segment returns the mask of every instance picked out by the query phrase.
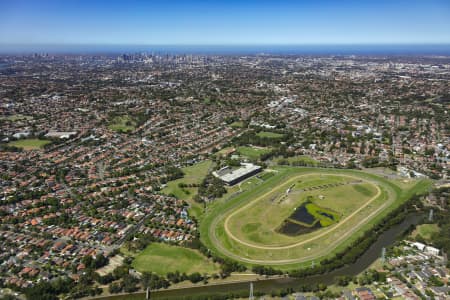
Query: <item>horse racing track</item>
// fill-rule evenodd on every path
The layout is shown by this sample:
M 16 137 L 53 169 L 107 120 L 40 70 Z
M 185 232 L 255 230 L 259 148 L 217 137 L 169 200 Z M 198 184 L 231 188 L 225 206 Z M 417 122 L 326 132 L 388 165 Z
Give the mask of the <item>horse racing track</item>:
M 250 265 L 271 265 L 286 269 L 309 265 L 331 255 L 336 251 L 344 248 L 364 232 L 368 230 L 385 215 L 405 201 L 415 192 L 428 186 L 424 181 L 412 181 L 407 184 L 399 184 L 377 176 L 359 171 L 310 168 L 279 167 L 274 170 L 275 174 L 256 187 L 230 199 L 210 205 L 206 214 L 200 223 L 200 232 L 203 243 L 214 253 Z

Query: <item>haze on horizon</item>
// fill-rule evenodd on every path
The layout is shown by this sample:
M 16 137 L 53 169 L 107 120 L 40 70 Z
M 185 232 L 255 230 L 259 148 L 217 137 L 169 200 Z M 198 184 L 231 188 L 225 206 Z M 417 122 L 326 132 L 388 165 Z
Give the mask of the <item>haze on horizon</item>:
M 412 0 L 390 1 L 271 1 L 261 0 L 241 1 L 233 0 L 207 1 L 203 0 L 187 1 L 106 1 L 4 0 L 0 2 L 0 47 L 11 45 L 76 45 L 85 44 L 108 45 L 247 45 L 263 44 L 267 45 L 300 44 L 306 45 L 319 44 L 450 44 L 450 2 L 443 0 L 417 1 Z

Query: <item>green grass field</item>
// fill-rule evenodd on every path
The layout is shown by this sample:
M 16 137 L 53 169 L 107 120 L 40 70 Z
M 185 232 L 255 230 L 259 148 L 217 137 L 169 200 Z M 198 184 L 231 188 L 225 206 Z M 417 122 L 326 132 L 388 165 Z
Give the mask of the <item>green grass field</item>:
M 354 190 L 353 185 L 345 185 L 332 188 L 322 189 L 310 191 L 303 191 L 303 189 L 321 186 L 325 184 L 338 183 L 343 183 L 352 179 L 339 176 L 311 175 L 306 176 L 302 176 L 292 182 L 284 183 L 269 192 L 263 197 L 257 201 L 250 202 L 247 207 L 232 215 L 228 221 L 228 227 L 231 233 L 240 240 L 260 246 L 265 246 L 269 245 L 276 246 L 291 244 L 303 237 L 296 237 L 280 234 L 277 230 L 283 221 L 290 217 L 293 211 L 303 203 L 309 200 L 309 196 L 312 196 L 314 205 L 307 206 L 308 212 L 310 209 L 312 213 L 318 220 L 325 222 L 324 226 L 331 225 L 323 218 L 319 218 L 318 213 L 319 207 L 334 211 L 345 216 L 351 213 L 376 194 L 376 189 L 372 188 L 372 194 L 368 196 L 364 196 Z M 261 224 L 258 229 L 259 230 L 247 235 L 240 229 L 249 224 Z M 285 192 L 295 182 L 295 186 L 290 194 L 284 198 Z M 320 195 L 322 199 L 318 199 Z
M 184 272 L 190 274 L 195 272 L 212 274 L 219 271 L 219 266 L 208 259 L 199 252 L 192 249 L 160 243 L 151 243 L 148 247 L 135 256 L 132 265 L 138 272 L 153 272 L 162 275 L 172 272 L 178 271 L 182 273 Z
M 263 138 L 280 138 L 284 137 L 284 134 L 277 133 L 265 131 L 262 131 L 257 133 L 257 136 Z
M 262 156 L 261 155 L 271 152 L 270 148 L 259 148 L 244 146 L 242 146 L 237 148 L 237 152 L 241 155 L 246 157 L 250 159 L 258 159 Z
M 414 237 L 418 235 L 422 236 L 425 240 L 430 240 L 433 234 L 438 233 L 440 230 L 439 226 L 436 224 L 422 224 L 418 226 L 415 229 L 412 234 L 413 236 Z
M 46 145 L 51 143 L 52 142 L 48 140 L 34 139 L 22 139 L 20 140 L 12 141 L 7 144 L 10 146 L 12 146 L 24 149 L 25 150 L 34 150 L 43 148 Z
M 132 120 L 130 116 L 126 115 L 122 116 L 117 116 L 112 120 L 108 126 L 108 128 L 114 131 L 119 132 L 129 132 L 134 130 L 136 125 L 136 123 Z
M 197 187 L 192 187 L 180 188 L 178 183 L 191 184 L 197 184 L 201 183 L 208 173 L 208 171 L 212 164 L 212 161 L 206 160 L 199 163 L 186 167 L 182 169 L 184 173 L 184 177 L 173 181 L 168 182 L 166 187 L 161 191 L 167 195 L 172 194 L 179 199 L 187 201 L 190 205 L 189 213 L 194 216 L 198 218 L 202 213 L 203 209 L 202 205 L 192 200 L 194 195 L 197 193 Z
M 235 148 L 233 147 L 226 147 L 224 148 L 223 148 L 216 153 L 218 155 L 223 156 L 229 152 L 231 150 Z
M 232 123 L 229 125 L 233 128 L 243 128 L 244 126 L 244 122 L 240 121 L 236 121 Z
M 201 239 L 205 245 L 219 255 L 231 258 L 249 265 L 259 264 L 276 266 L 285 269 L 307 266 L 312 260 L 316 261 L 326 257 L 331 257 L 334 252 L 343 249 L 364 231 L 369 229 L 379 220 L 406 200 L 414 193 L 427 190 L 430 181 L 418 181 L 408 189 L 403 189 L 386 179 L 360 171 L 310 168 L 276 167 L 277 174 L 251 189 L 243 192 L 232 199 L 225 201 L 218 201 L 210 205 L 200 224 Z M 312 197 L 316 207 L 325 208 L 339 215 L 337 222 L 311 232 L 295 236 L 284 234 L 276 230 L 285 219 L 291 215 L 294 209 Z M 291 191 L 286 197 L 286 190 L 291 187 Z
M 316 205 L 318 204 L 312 203 L 308 203 L 307 205 L 306 203 L 306 208 L 309 214 L 313 215 L 320 223 L 322 227 L 326 227 L 331 225 L 339 221 L 340 217 L 341 216 L 337 213 L 327 208 Z M 324 213 L 333 217 L 324 216 L 324 214 L 322 213 Z

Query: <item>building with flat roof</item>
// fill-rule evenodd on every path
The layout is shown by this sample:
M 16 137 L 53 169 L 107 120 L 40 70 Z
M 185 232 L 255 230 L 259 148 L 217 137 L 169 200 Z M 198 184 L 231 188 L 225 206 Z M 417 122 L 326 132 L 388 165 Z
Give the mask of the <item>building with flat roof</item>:
M 242 163 L 238 169 L 233 169 L 227 166 L 219 170 L 212 173 L 214 176 L 220 179 L 226 184 L 231 186 L 242 181 L 243 180 L 252 176 L 260 172 L 262 169 L 261 167 L 250 163 Z
M 74 131 L 72 132 L 63 132 L 51 130 L 46 134 L 45 133 L 45 137 L 54 138 L 58 138 L 62 139 L 66 138 L 67 139 L 71 137 L 76 135 L 78 133 Z

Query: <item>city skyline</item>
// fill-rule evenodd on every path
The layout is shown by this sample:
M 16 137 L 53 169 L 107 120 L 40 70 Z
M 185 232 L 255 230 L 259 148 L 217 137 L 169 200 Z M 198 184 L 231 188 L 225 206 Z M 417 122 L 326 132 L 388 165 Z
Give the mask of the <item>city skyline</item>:
M 450 3 L 445 1 L 378 1 L 368 1 L 361 3 L 354 1 L 337 2 L 329 1 L 310 2 L 280 1 L 216 1 L 212 3 L 198 0 L 196 1 L 169 1 L 165 2 L 143 1 L 134 1 L 125 3 L 118 1 L 97 1 L 93 3 L 86 1 L 67 2 L 63 1 L 3 1 L 0 5 L 0 46 L 17 45 L 174 45 L 307 45 L 337 44 L 341 45 L 364 44 L 450 44 Z

